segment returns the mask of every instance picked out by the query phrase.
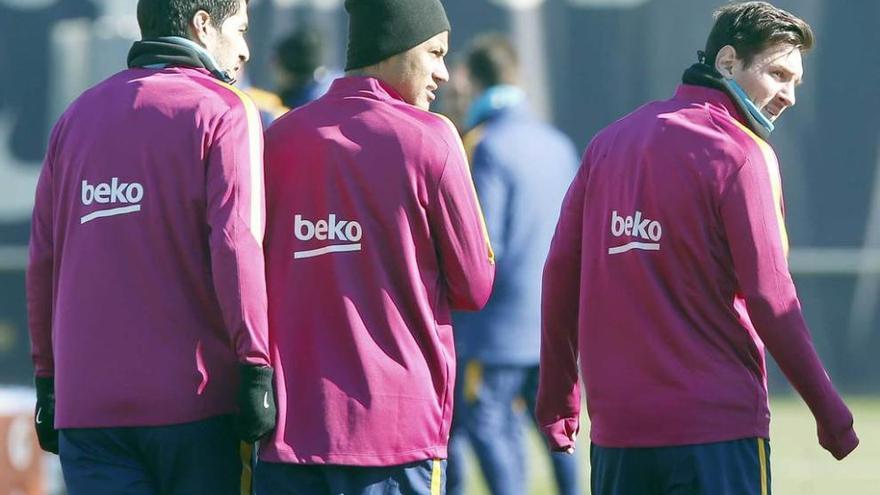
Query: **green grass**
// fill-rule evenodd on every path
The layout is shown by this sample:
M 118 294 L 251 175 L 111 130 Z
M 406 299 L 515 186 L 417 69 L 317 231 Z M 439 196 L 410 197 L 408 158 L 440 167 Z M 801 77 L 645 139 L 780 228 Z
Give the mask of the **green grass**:
M 771 460 L 772 494 L 777 495 L 861 495 L 880 494 L 880 397 L 848 397 L 847 402 L 855 416 L 855 426 L 861 442 L 855 452 L 839 463 L 818 444 L 814 419 L 804 403 L 796 396 L 771 397 L 772 422 L 771 427 Z M 530 434 L 529 495 L 555 495 L 550 464 L 542 450 L 537 433 Z M 472 456 L 468 461 L 469 470 L 467 495 L 489 495 L 475 460 Z M 582 488 L 588 494 L 589 480 L 587 425 L 585 422 L 576 452 L 583 467 Z
M 874 494 L 880 493 L 880 470 L 877 465 L 880 457 L 880 398 L 856 397 L 847 400 L 855 418 L 855 428 L 860 438 L 860 446 L 840 463 L 817 444 L 815 422 L 806 406 L 798 398 L 771 399 L 772 422 L 771 427 L 771 466 L 773 493 L 779 495 L 843 494 L 849 495 Z

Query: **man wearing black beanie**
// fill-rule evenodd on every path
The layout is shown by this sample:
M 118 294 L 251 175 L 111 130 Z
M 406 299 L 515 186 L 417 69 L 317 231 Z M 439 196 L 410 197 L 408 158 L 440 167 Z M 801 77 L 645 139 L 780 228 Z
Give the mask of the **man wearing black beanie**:
M 346 67 L 347 75 L 374 77 L 390 85 L 407 102 L 426 111 L 435 97 L 434 91 L 450 78 L 443 59 L 448 50 L 448 41 L 450 25 L 443 7 L 439 0 L 346 0 L 345 7 L 350 17 Z
M 262 448 L 255 478 L 258 494 L 392 494 L 437 495 L 445 492 L 445 471 L 455 373 L 451 310 L 478 310 L 487 302 L 494 278 L 494 260 L 461 142 L 450 121 L 427 111 L 438 87 L 449 79 L 444 60 L 448 48 L 449 24 L 440 0 L 346 0 L 351 26 L 345 77 L 335 80 L 326 95 L 281 117 L 266 132 L 267 231 L 264 242 L 269 298 L 270 350 L 275 368 L 279 417 L 277 431 Z
M 450 31 L 450 25 L 440 1 L 402 0 L 346 0 L 345 7 L 350 16 L 346 71 L 357 69 L 375 64 L 391 56 L 405 51 L 440 33 Z

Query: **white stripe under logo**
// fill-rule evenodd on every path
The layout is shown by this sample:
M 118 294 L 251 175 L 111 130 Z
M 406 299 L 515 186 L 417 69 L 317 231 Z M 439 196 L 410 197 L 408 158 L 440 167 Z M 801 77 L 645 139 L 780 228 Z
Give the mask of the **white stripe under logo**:
M 609 248 L 608 254 L 617 254 L 626 252 L 635 249 L 653 251 L 660 251 L 660 243 L 654 243 L 631 242 L 624 245 Z
M 81 217 L 81 224 L 83 224 L 98 218 L 114 216 L 137 212 L 141 210 L 141 205 L 133 205 L 129 206 L 116 208 L 105 210 L 101 210 L 93 212 Z
M 322 248 L 305 251 L 300 251 L 294 252 L 294 259 L 298 259 L 314 257 L 329 253 L 340 252 L 346 252 L 361 251 L 361 243 L 356 244 L 330 245 Z

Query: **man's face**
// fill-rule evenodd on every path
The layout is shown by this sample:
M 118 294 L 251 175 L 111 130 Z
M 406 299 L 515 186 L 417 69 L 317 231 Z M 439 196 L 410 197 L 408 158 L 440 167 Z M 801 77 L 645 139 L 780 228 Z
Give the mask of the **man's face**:
M 205 29 L 205 35 L 202 39 L 206 49 L 218 65 L 219 69 L 235 79 L 238 75 L 249 58 L 249 51 L 245 37 L 248 27 L 247 5 L 244 0 L 240 0 L 237 12 L 224 20 L 218 29 L 212 20 L 208 22 Z
M 378 64 L 379 77 L 397 91 L 405 101 L 424 110 L 428 110 L 436 96 L 435 92 L 441 85 L 449 80 L 449 75 L 444 60 L 445 55 L 448 51 L 448 32 L 443 32 L 438 34 L 419 45 L 392 57 Z
M 777 44 L 766 49 L 755 56 L 750 65 L 746 67 L 739 58 L 733 65 L 732 70 L 733 78 L 744 90 L 753 102 L 769 120 L 773 121 L 781 115 L 784 110 L 796 104 L 795 90 L 802 80 L 803 73 L 802 58 L 800 49 L 788 44 Z

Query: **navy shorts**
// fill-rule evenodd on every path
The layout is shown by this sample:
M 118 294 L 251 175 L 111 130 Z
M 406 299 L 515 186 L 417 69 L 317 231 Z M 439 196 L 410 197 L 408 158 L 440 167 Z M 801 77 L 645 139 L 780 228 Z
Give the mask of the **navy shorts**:
M 373 467 L 330 465 L 268 463 L 260 461 L 257 466 L 255 476 L 256 495 L 445 495 L 445 479 L 446 461 L 437 459 L 392 466 Z
M 593 495 L 770 495 L 770 453 L 769 442 L 761 437 L 722 442 L 670 447 L 646 448 L 607 448 L 591 444 L 591 486 Z
M 253 445 L 240 442 L 236 436 L 230 415 L 184 424 L 156 427 L 100 428 L 90 429 L 61 429 L 59 437 L 60 459 L 68 495 L 199 495 L 251 495 L 254 458 Z

